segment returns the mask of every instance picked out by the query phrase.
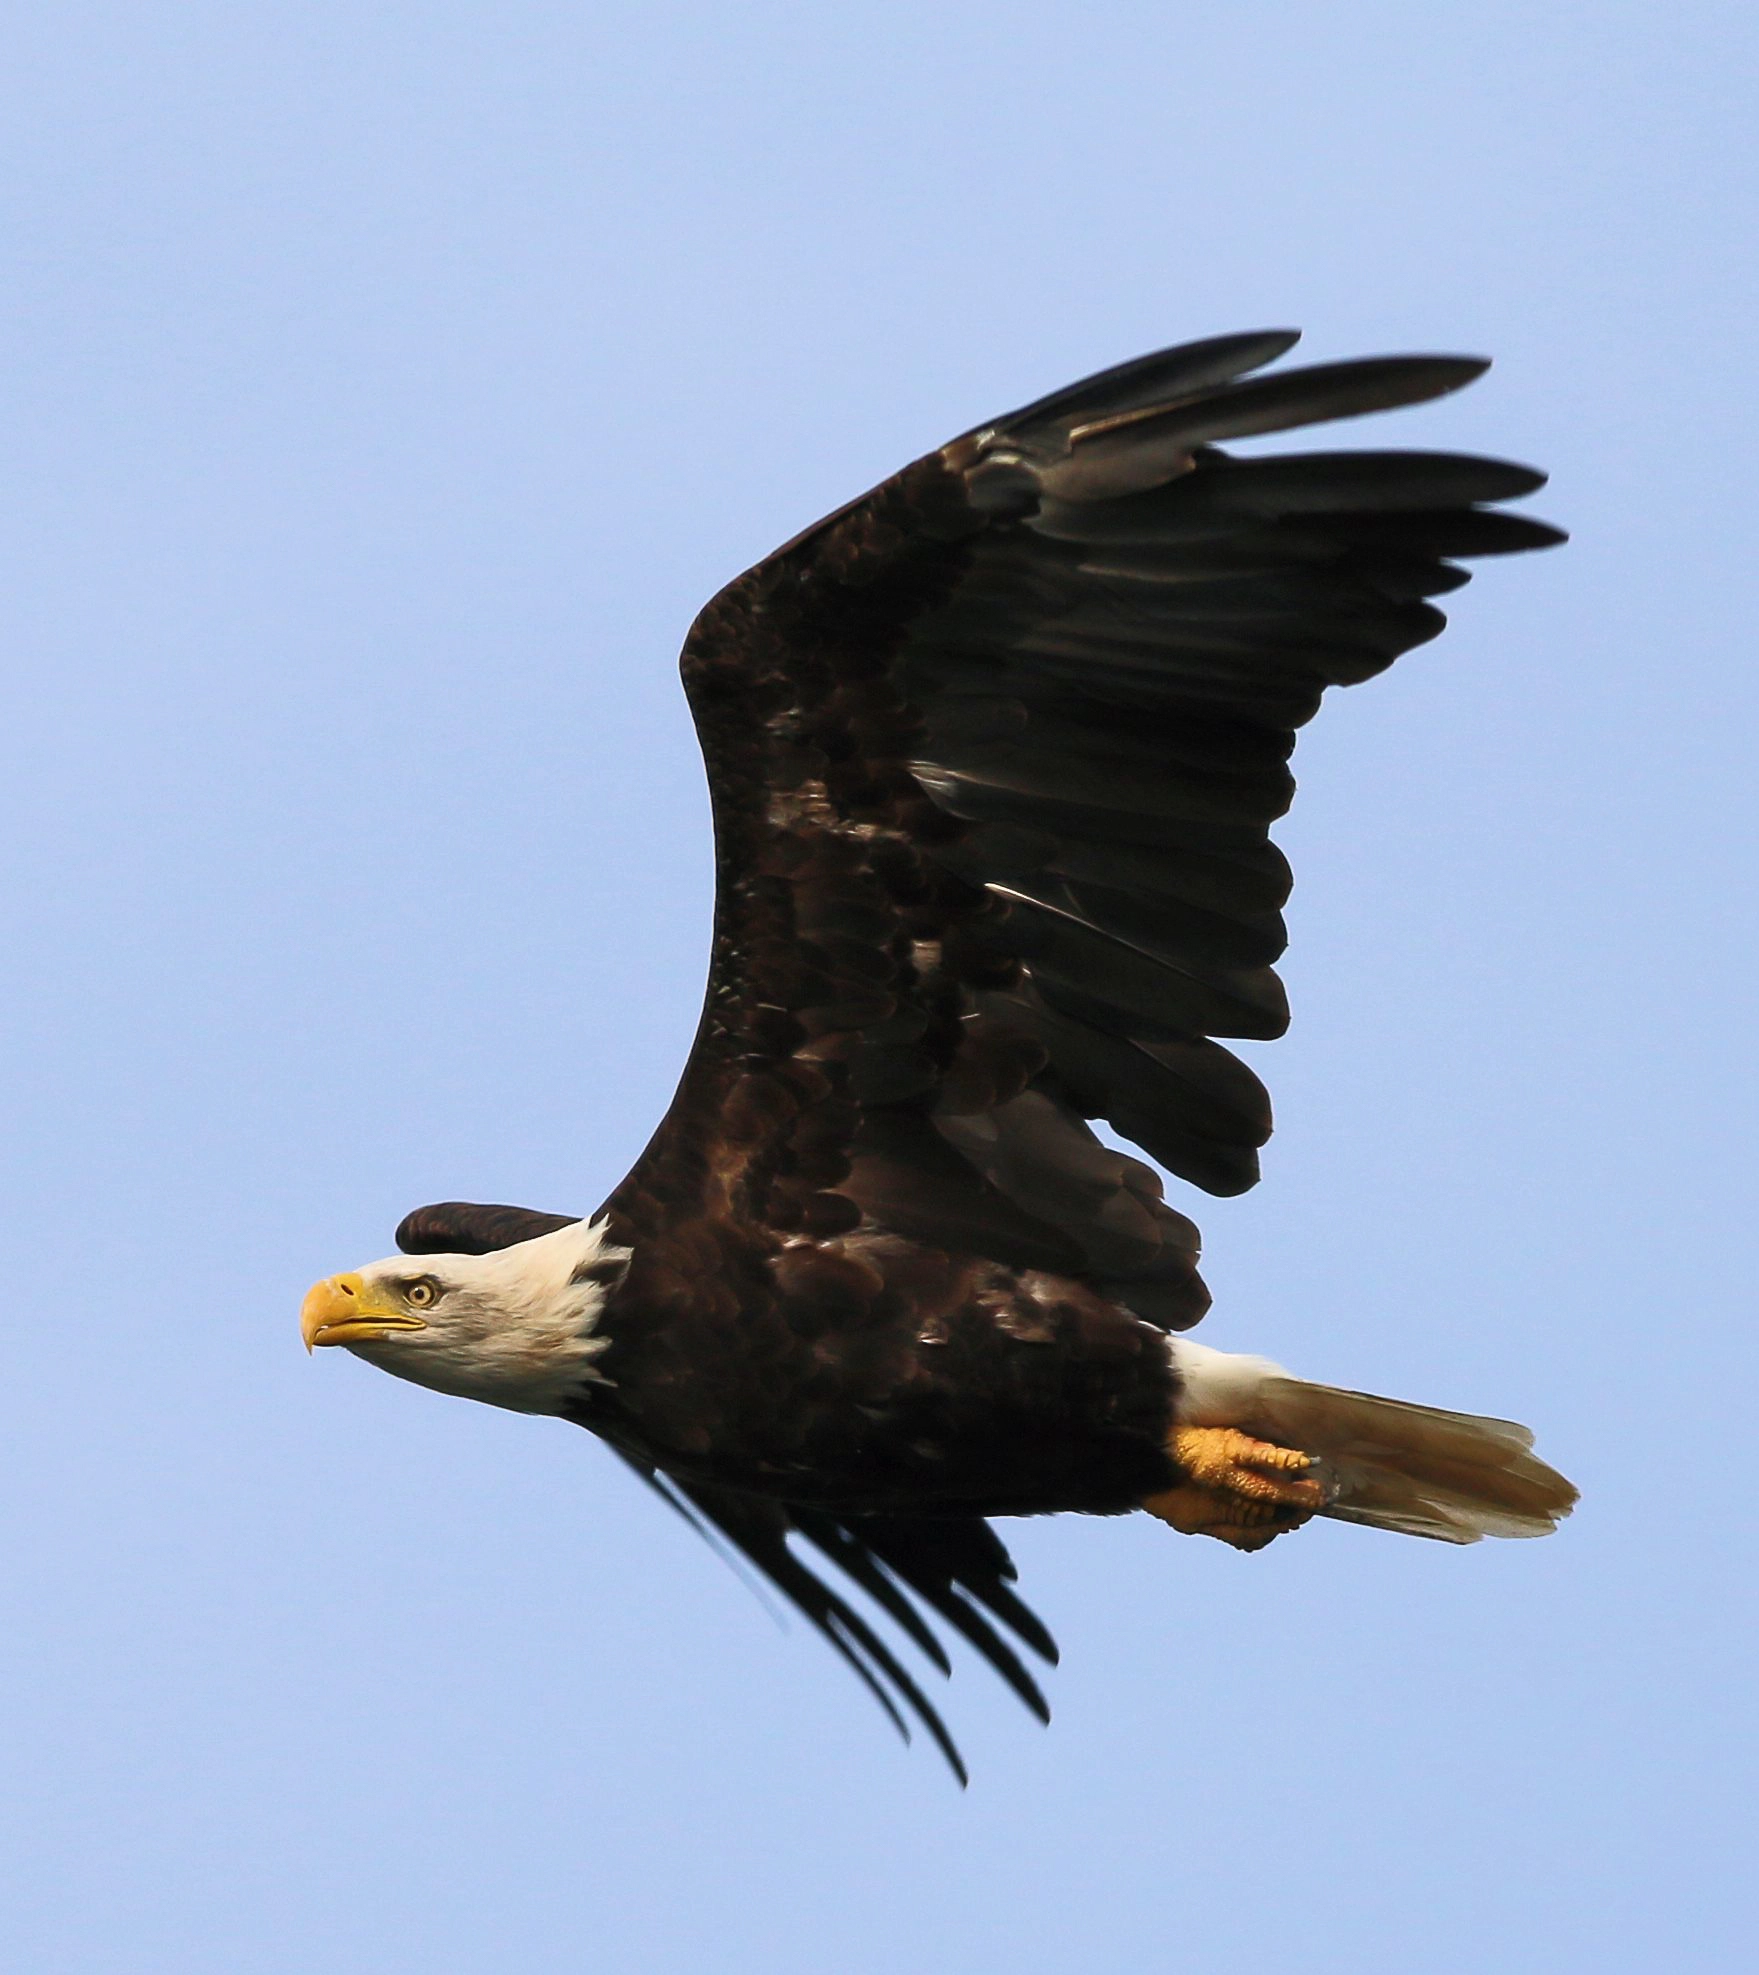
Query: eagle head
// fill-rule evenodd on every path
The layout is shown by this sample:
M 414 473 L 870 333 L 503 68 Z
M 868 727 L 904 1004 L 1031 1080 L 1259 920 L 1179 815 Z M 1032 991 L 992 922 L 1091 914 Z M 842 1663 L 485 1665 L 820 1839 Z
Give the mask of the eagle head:
M 589 1383 L 608 1383 L 594 1363 L 611 1341 L 597 1329 L 606 1300 L 628 1266 L 631 1251 L 610 1243 L 606 1222 L 577 1221 L 488 1254 L 402 1254 L 317 1282 L 301 1306 L 301 1332 L 308 1349 L 340 1344 L 379 1368 L 430 1388 L 528 1413 L 557 1414 Z

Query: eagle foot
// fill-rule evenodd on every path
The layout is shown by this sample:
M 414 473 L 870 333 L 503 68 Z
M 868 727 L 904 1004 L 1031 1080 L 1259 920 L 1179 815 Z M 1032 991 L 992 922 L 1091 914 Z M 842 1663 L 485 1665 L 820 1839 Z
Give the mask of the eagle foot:
M 1209 1535 L 1243 1551 L 1255 1551 L 1308 1520 L 1330 1498 L 1312 1457 L 1302 1451 L 1264 1442 L 1231 1427 L 1180 1427 L 1172 1434 L 1167 1450 L 1189 1478 L 1183 1484 L 1145 1499 L 1143 1508 L 1183 1533 Z

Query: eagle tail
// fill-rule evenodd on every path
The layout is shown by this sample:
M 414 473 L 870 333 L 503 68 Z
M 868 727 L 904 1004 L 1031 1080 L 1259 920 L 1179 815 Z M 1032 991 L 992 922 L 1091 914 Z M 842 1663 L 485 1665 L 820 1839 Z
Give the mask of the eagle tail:
M 1339 1520 L 1456 1543 L 1472 1543 L 1486 1536 L 1529 1537 L 1549 1534 L 1577 1501 L 1577 1489 L 1532 1452 L 1533 1433 L 1514 1422 L 1444 1410 L 1300 1380 L 1278 1370 L 1257 1382 L 1249 1431 L 1312 1456 L 1329 1499 L 1320 1513 Z

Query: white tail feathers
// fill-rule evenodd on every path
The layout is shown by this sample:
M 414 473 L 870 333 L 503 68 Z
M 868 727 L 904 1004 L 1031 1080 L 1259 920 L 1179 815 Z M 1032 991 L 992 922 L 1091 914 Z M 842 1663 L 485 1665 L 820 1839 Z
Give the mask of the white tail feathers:
M 1302 1381 L 1278 1370 L 1254 1380 L 1249 1417 L 1233 1423 L 1266 1440 L 1301 1449 L 1318 1459 L 1332 1499 L 1322 1513 L 1336 1519 L 1457 1543 L 1471 1543 L 1485 1536 L 1528 1537 L 1549 1534 L 1578 1500 L 1575 1487 L 1531 1452 L 1533 1434 L 1514 1422 L 1457 1413 Z

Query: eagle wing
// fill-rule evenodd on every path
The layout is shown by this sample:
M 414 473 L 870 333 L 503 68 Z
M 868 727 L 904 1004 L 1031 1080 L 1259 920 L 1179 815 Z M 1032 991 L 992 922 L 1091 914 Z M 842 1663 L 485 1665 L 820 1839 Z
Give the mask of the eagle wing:
M 1290 874 L 1268 831 L 1293 794 L 1287 759 L 1327 687 L 1363 681 L 1444 626 L 1432 599 L 1467 580 L 1455 559 L 1552 545 L 1560 531 L 1494 506 L 1543 484 L 1525 466 L 1445 453 L 1360 451 L 1235 458 L 1220 443 L 1433 399 L 1471 381 L 1486 366 L 1454 356 L 1389 357 L 1253 376 L 1296 339 L 1270 331 L 1182 346 L 1106 372 L 952 441 L 802 535 L 721 591 L 693 625 L 681 666 L 710 776 L 718 854 L 714 948 L 702 1024 L 672 1107 L 609 1207 L 652 1308 L 698 1309 L 736 1324 L 742 1267 L 799 1240 L 879 1225 L 936 1249 L 1076 1275 L 1168 1329 L 1195 1323 L 1205 1307 L 1195 1225 L 1165 1202 L 1154 1170 L 1096 1139 L 1096 1118 L 1194 1186 L 1228 1195 L 1253 1185 L 1272 1120 L 1262 1084 L 1217 1038 L 1275 1038 L 1288 1020 L 1278 975 Z M 789 1544 L 797 1536 L 839 1567 L 941 1668 L 946 1657 L 912 1598 L 965 1635 L 1037 1713 L 1044 1701 L 999 1626 L 1049 1658 L 1050 1636 L 1012 1593 L 1008 1555 L 983 1521 L 850 1517 L 689 1484 L 631 1461 L 676 1507 L 752 1562 L 831 1640 L 901 1727 L 914 1714 L 963 1773 L 942 1721 L 888 1644 Z
M 860 1679 L 907 1741 L 910 1716 L 926 1729 L 962 1785 L 969 1773 L 941 1715 L 885 1638 L 855 1606 L 811 1570 L 789 1546 L 790 1535 L 801 1535 L 867 1594 L 944 1676 L 952 1671 L 945 1648 L 912 1601 L 912 1594 L 968 1641 L 1040 1720 L 1049 1721 L 1049 1707 L 1039 1687 L 1001 1627 L 1051 1664 L 1059 1657 L 1052 1635 L 1012 1589 L 1017 1572 L 1003 1542 L 981 1517 L 922 1518 L 847 1516 L 686 1482 L 619 1450 L 627 1464 L 709 1541 L 754 1567 L 802 1613 Z
M 612 1203 L 639 1255 L 693 1219 L 740 1227 L 775 1241 L 878 1225 L 945 1250 L 1078 1275 L 1169 1329 L 1193 1324 L 1205 1309 L 1195 1225 L 1167 1204 L 1151 1167 L 1099 1143 L 1089 1122 L 1101 1118 L 1179 1177 L 1219 1195 L 1251 1186 L 1272 1120 L 1261 1082 L 1215 1038 L 1275 1038 L 1288 1023 L 1277 961 L 1291 876 L 1268 831 L 1291 800 L 1290 751 L 1327 686 L 1362 681 L 1444 626 L 1431 598 L 1468 580 L 1452 559 L 1550 545 L 1560 531 L 1489 505 L 1544 484 L 1526 467 L 1455 454 L 1359 452 L 1233 458 L 1216 443 L 1418 402 L 1469 383 L 1486 365 L 1459 357 L 1388 357 L 1250 377 L 1296 339 L 1268 331 L 1181 346 L 1108 371 L 952 441 L 790 543 L 720 592 L 692 626 L 681 668 L 709 770 L 717 845 L 715 944 L 702 1023 L 674 1104 Z

